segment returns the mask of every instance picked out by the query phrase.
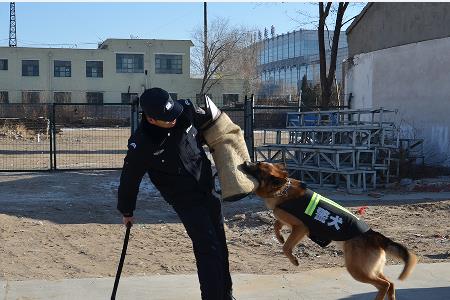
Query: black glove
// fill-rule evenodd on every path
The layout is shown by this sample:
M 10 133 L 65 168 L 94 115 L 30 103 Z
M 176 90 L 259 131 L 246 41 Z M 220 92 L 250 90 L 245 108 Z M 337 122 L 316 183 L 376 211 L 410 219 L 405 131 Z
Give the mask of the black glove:
M 202 106 L 196 108 L 196 118 L 200 129 L 204 130 L 205 129 L 206 129 L 213 124 L 216 119 L 220 116 L 221 112 L 209 97 L 205 95 L 202 99 Z

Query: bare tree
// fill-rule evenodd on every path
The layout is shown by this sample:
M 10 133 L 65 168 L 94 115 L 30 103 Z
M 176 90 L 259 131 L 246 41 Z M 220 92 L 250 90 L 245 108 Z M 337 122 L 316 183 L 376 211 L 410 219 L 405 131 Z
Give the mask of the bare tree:
M 333 99 L 333 94 L 338 96 L 339 101 L 340 90 L 340 85 L 337 81 L 335 76 L 336 70 L 336 64 L 332 63 L 332 59 L 329 60 L 330 63 L 328 73 L 327 72 L 327 60 L 322 57 L 324 51 L 326 56 L 334 56 L 333 62 L 336 62 L 340 35 L 340 32 L 344 25 L 352 21 L 358 14 L 351 16 L 345 16 L 349 6 L 358 9 L 362 9 L 366 3 L 334 3 L 328 2 L 326 3 L 313 3 L 304 5 L 314 5 L 317 13 L 312 14 L 306 10 L 297 10 L 295 16 L 296 17 L 286 16 L 296 23 L 302 28 L 306 28 L 311 27 L 318 28 L 319 42 L 323 41 L 323 50 L 319 53 L 320 61 L 324 62 L 320 66 L 320 72 L 321 84 L 320 88 L 321 100 L 319 104 L 328 107 Z M 334 33 L 328 29 L 334 27 Z M 325 86 L 325 92 L 324 94 L 322 86 Z M 326 42 L 328 47 L 324 50 Z M 323 101 L 323 96 L 328 99 Z M 333 74 L 330 74 L 330 69 Z
M 195 28 L 193 34 L 194 48 L 192 56 L 193 71 L 198 74 L 202 74 L 202 84 L 199 94 L 204 95 L 208 93 L 211 88 L 223 79 L 234 76 L 236 74 L 230 74 L 230 68 L 226 66 L 238 52 L 238 50 L 242 48 L 242 44 L 245 39 L 246 35 L 241 29 L 230 26 L 228 19 L 216 18 L 208 25 L 208 38 L 205 45 L 204 31 L 202 27 Z
M 260 48 L 262 44 L 257 40 L 257 35 L 253 34 L 258 31 L 241 28 L 241 40 L 239 46 L 235 51 L 231 58 L 224 65 L 224 70 L 233 77 L 244 80 L 244 94 L 252 94 L 257 90 L 260 83 L 257 67 L 257 60 Z
M 326 2 L 324 7 L 324 2 L 319 2 L 319 15 L 318 34 L 319 48 L 320 68 L 321 94 L 322 101 L 321 105 L 326 109 L 329 107 L 331 100 L 333 84 L 335 80 L 336 65 L 338 46 L 345 11 L 349 3 L 347 2 L 339 2 L 336 13 L 335 26 L 333 36 L 331 43 L 330 58 L 330 62 L 328 72 L 327 71 L 326 53 L 325 44 L 325 30 L 327 18 L 329 16 L 332 6 L 332 2 Z

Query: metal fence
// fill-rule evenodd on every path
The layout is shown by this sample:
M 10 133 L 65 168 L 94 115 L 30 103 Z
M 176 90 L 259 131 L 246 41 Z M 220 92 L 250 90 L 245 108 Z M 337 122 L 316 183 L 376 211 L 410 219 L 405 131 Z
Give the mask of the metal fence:
M 84 104 L 64 103 L 36 104 L 0 104 L 0 171 L 74 170 L 85 169 L 117 169 L 122 167 L 124 157 L 126 153 L 127 141 L 130 135 L 138 125 L 140 117 L 137 102 L 122 104 Z M 257 104 L 261 99 L 250 97 L 245 97 L 244 102 L 220 107 L 223 112 L 227 113 L 231 120 L 242 128 L 251 158 L 254 159 L 255 147 L 269 143 L 286 143 L 290 137 L 274 129 L 287 128 L 288 115 L 299 111 L 299 102 L 291 102 L 283 106 Z
M 131 133 L 137 128 L 140 118 L 137 102 L 128 104 L 90 104 L 60 103 L 26 104 L 0 104 L 0 171 L 37 171 L 60 170 L 107 169 L 118 169 L 122 167 L 127 148 L 127 141 Z M 233 121 L 244 130 L 245 116 L 243 107 L 222 107 L 222 111 L 226 112 Z
M 127 148 L 127 141 L 130 135 L 132 122 L 131 121 L 132 104 L 105 104 L 101 105 L 85 104 L 55 104 L 53 107 L 52 135 L 53 134 L 53 160 L 52 165 L 54 169 L 116 169 L 122 167 Z
M 23 171 L 46 170 L 51 169 L 51 151 L 52 147 L 50 135 L 51 137 L 51 106 L 47 104 L 0 104 L 0 170 L 5 171 Z
M 127 141 L 134 123 L 130 121 L 134 111 L 133 104 L 56 104 L 0 104 L 0 171 L 33 171 L 87 169 L 113 169 L 121 167 L 126 150 Z

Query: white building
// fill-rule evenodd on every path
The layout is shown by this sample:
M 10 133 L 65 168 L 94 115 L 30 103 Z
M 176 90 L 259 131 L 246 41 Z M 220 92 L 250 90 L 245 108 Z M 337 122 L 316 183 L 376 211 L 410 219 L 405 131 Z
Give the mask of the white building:
M 345 78 L 345 90 L 347 95 L 351 94 L 351 108 L 377 108 L 398 109 L 402 138 L 423 139 L 424 152 L 426 164 L 450 167 L 450 23 L 450 3 L 369 3 L 347 30 L 349 56 Z
M 0 103 L 44 103 L 48 102 L 97 103 L 122 103 L 127 102 L 135 95 L 141 94 L 144 89 L 157 86 L 168 90 L 174 99 L 189 98 L 194 99 L 200 90 L 201 79 L 190 77 L 190 49 L 193 45 L 190 40 L 119 39 L 107 39 L 95 49 L 37 48 L 15 47 L 0 47 Z M 232 102 L 243 102 L 243 81 L 238 79 L 234 80 L 223 80 L 209 92 L 216 103 L 220 105 Z

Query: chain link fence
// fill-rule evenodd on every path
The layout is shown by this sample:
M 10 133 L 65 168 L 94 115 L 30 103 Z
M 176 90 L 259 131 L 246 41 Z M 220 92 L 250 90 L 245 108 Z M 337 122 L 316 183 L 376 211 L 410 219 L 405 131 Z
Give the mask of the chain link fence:
M 100 104 L 84 103 L 52 103 L 30 104 L 0 104 L 0 171 L 72 170 L 85 169 L 117 169 L 122 167 L 123 161 L 127 148 L 127 141 L 130 135 L 138 127 L 141 117 L 136 100 L 129 103 Z M 240 126 L 243 132 L 251 158 L 254 159 L 254 148 L 266 144 L 287 143 L 290 137 L 286 132 L 279 134 L 279 129 L 287 127 L 289 120 L 289 114 L 305 109 L 300 106 L 297 98 L 282 96 L 277 97 L 253 96 L 244 99 L 234 98 L 226 103 L 222 103 L 219 108 L 228 115 L 233 122 Z M 197 95 L 189 99 L 196 105 L 201 105 Z M 314 107 L 307 110 L 319 110 L 321 107 Z
M 59 103 L 25 104 L 0 104 L 0 171 L 37 171 L 60 170 L 107 169 L 118 169 L 122 167 L 130 134 L 136 129 L 140 121 L 140 115 L 136 101 L 132 103 L 117 104 Z M 225 106 L 220 109 L 228 114 L 230 118 L 244 130 L 245 124 L 244 106 Z
M 54 169 L 116 169 L 122 167 L 127 148 L 127 141 L 131 132 L 131 104 L 105 104 L 101 105 L 85 104 L 55 104 L 53 107 L 53 134 L 54 148 L 53 165 Z
M 0 104 L 0 170 L 5 171 L 26 171 L 47 170 L 51 169 L 52 142 L 51 137 L 51 105 L 45 104 Z
M 124 156 L 126 152 L 127 140 L 131 133 L 132 123 L 133 104 L 0 104 L 0 171 L 37 171 L 79 169 L 116 169 L 122 166 Z

